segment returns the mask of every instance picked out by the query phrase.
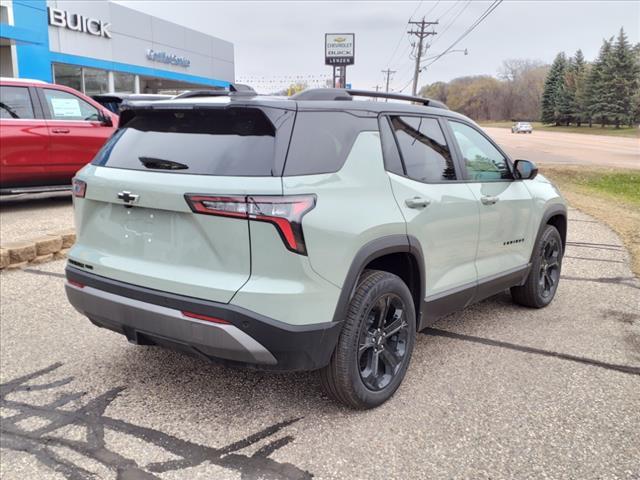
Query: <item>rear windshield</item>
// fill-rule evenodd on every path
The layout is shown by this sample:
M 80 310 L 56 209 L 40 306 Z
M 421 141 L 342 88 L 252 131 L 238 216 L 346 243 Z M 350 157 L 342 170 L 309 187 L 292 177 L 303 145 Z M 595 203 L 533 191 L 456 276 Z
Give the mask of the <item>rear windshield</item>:
M 263 110 L 256 108 L 228 108 L 217 110 L 140 110 L 109 140 L 95 158 L 92 164 L 116 168 L 172 173 L 226 176 L 267 176 L 278 175 L 275 163 L 277 129 L 275 125 L 282 126 L 291 112 L 283 111 L 271 112 L 271 116 L 276 119 L 273 123 Z M 287 141 L 290 132 L 286 132 Z

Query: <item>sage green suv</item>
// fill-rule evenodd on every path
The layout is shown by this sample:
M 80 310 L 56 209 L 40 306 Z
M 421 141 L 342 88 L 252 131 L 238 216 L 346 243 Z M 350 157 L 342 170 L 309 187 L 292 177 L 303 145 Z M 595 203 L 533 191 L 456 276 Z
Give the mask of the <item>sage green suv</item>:
M 165 346 L 228 364 L 278 370 L 319 370 L 322 384 L 332 398 L 356 408 L 370 408 L 385 402 L 398 388 L 409 365 L 417 333 L 439 317 L 510 288 L 515 302 L 534 309 L 549 305 L 557 290 L 567 229 L 566 204 L 555 187 L 527 160 L 512 161 L 474 122 L 429 99 L 384 94 L 391 103 L 371 100 L 381 93 L 336 89 L 307 90 L 291 98 L 269 97 L 231 88 L 231 92 L 191 92 L 169 100 L 132 103 L 122 109 L 119 128 L 93 160 L 74 179 L 74 199 L 77 242 L 69 253 L 66 292 L 73 306 L 97 325 L 124 334 L 131 343 Z

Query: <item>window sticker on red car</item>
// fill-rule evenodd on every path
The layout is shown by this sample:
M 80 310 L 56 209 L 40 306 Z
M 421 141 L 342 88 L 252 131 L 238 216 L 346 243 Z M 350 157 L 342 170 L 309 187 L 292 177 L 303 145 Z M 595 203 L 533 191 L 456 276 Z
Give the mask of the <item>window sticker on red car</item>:
M 79 102 L 77 99 L 63 98 L 51 98 L 51 104 L 53 109 L 53 113 L 55 117 L 78 117 L 82 116 Z

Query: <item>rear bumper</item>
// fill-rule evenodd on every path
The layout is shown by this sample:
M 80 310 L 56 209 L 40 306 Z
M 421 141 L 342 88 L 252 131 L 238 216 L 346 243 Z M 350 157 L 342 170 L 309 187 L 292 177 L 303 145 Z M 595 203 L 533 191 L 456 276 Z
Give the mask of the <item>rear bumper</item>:
M 66 270 L 66 278 L 72 282 L 66 285 L 67 297 L 76 310 L 85 315 L 96 325 L 121 333 L 134 343 L 163 346 L 193 354 L 213 361 L 270 370 L 315 370 L 328 364 L 340 332 L 341 323 L 336 322 L 308 325 L 289 325 L 236 306 L 192 298 L 140 287 L 109 279 L 69 266 Z M 225 320 L 229 324 L 217 323 L 185 317 L 183 311 Z

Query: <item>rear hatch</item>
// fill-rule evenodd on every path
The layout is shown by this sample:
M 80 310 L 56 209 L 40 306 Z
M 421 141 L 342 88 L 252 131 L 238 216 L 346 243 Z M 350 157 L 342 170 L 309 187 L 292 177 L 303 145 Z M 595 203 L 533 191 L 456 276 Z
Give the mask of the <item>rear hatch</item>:
M 216 207 L 210 200 L 219 197 L 243 199 L 245 195 L 282 195 L 281 171 L 295 114 L 293 110 L 266 106 L 236 105 L 226 99 L 210 106 L 168 103 L 136 107 L 122 115 L 120 128 L 97 155 L 93 163 L 78 174 L 77 180 L 87 183 L 83 198 L 75 197 L 77 241 L 69 256 L 71 264 L 109 278 L 148 288 L 227 303 L 249 278 L 251 271 L 249 221 L 241 216 L 201 214 L 194 206 L 193 198 L 208 198 L 208 207 Z

